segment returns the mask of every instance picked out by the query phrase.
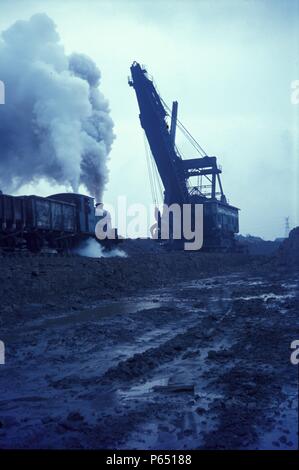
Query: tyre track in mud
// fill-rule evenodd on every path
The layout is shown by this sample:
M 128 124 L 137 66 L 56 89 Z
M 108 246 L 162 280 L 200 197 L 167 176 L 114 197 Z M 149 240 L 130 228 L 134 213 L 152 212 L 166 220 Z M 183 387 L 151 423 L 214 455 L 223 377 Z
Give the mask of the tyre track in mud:
M 142 422 L 137 425 L 135 431 L 130 428 L 132 434 L 118 444 L 123 448 L 146 445 L 152 448 L 203 448 L 211 449 L 254 448 L 259 445 L 269 448 L 296 448 L 297 444 L 295 433 L 297 412 L 296 379 L 296 371 L 289 363 L 289 345 L 295 331 L 299 333 L 298 324 L 298 292 L 290 294 L 291 289 L 283 287 L 280 283 L 260 280 L 251 279 L 248 290 L 249 296 L 244 288 L 230 290 L 231 297 L 229 309 L 220 315 L 208 315 L 194 326 L 179 334 L 159 347 L 148 350 L 145 354 L 138 354 L 107 371 L 104 378 L 120 385 L 126 385 L 130 379 L 133 383 L 131 390 L 140 388 L 137 397 L 140 406 L 144 401 L 144 410 Z M 192 358 L 189 366 L 196 370 L 204 369 L 197 377 L 202 383 L 198 388 L 194 399 L 182 394 L 178 398 L 171 396 L 154 398 L 149 388 L 143 395 L 139 393 L 142 381 L 154 382 L 164 368 L 169 375 L 171 371 L 178 374 L 185 357 L 188 361 L 188 356 Z M 160 438 L 148 439 L 140 439 L 139 435 L 144 432 Z M 205 364 L 199 364 L 203 349 L 206 349 Z M 156 407 L 151 416 L 148 407 L 152 400 Z M 292 390 L 288 397 L 285 392 L 285 384 Z M 281 315 L 286 306 L 288 321 Z M 223 306 L 223 295 L 218 303 Z M 220 345 L 224 336 L 225 344 Z M 126 391 L 130 397 L 130 389 Z M 155 426 L 155 421 L 161 423 Z
M 237 360 L 224 369 L 225 359 L 216 353 L 213 355 L 214 367 L 209 371 L 210 389 L 223 389 L 226 397 L 225 401 L 215 400 L 212 408 L 218 411 L 219 422 L 217 428 L 206 435 L 203 447 L 207 449 L 247 448 L 251 449 L 262 448 L 296 449 L 298 445 L 297 428 L 298 391 L 297 370 L 290 362 L 290 345 L 294 338 L 299 337 L 298 304 L 298 278 L 293 289 L 278 282 L 259 286 L 260 295 L 239 298 L 233 302 L 233 314 L 224 320 L 224 328 L 234 332 L 235 340 L 228 353 Z
M 28 389 L 23 401 L 11 401 L 12 407 L 5 411 L 5 403 L 0 403 L 0 419 L 5 423 L 0 433 L 0 446 L 8 447 L 13 442 L 16 447 L 116 448 L 253 448 L 265 433 L 275 431 L 269 445 L 276 441 L 279 448 L 292 448 L 295 443 L 286 431 L 283 415 L 288 397 L 282 385 L 287 384 L 292 388 L 293 372 L 285 363 L 285 348 L 294 331 L 298 306 L 288 278 L 285 286 L 275 278 L 250 277 L 246 280 L 238 274 L 208 278 L 176 285 L 175 288 L 157 290 L 146 294 L 145 300 L 157 304 L 150 309 L 96 318 L 92 315 L 86 319 L 79 312 L 77 322 L 55 321 L 36 338 L 37 330 L 20 352 L 18 367 L 24 367 L 24 357 L 29 358 L 26 370 Z M 37 364 L 37 377 L 48 359 L 55 366 L 42 375 L 46 382 L 37 383 L 45 395 L 35 396 L 34 406 L 28 404 L 35 394 L 31 381 L 35 375 L 28 370 Z M 156 384 L 195 384 L 194 392 L 173 393 L 153 390 Z M 44 337 L 49 342 L 47 356 L 39 358 L 35 342 L 40 343 Z M 59 359 L 61 348 L 65 355 Z M 288 311 L 287 318 L 281 314 Z M 295 410 L 290 407 L 293 416 Z
M 107 387 L 111 386 L 118 399 L 117 411 L 121 417 L 120 419 L 110 414 L 105 418 L 100 435 L 107 435 L 107 427 L 109 427 L 109 438 L 104 440 L 104 446 L 115 445 L 121 448 L 149 445 L 148 438 L 153 432 L 157 435 L 172 433 L 160 444 L 156 439 L 152 442 L 153 448 L 186 448 L 186 444 L 182 445 L 182 441 L 191 436 L 191 447 L 197 447 L 200 438 L 194 436 L 194 429 L 199 423 L 197 409 L 198 404 L 188 393 L 172 394 L 154 393 L 151 385 L 165 383 L 165 375 L 174 386 L 178 381 L 188 379 L 192 382 L 198 381 L 202 374 L 202 364 L 211 349 L 215 351 L 225 348 L 220 327 L 224 317 L 231 313 L 230 303 L 223 298 L 223 287 L 220 283 L 224 280 L 220 278 L 208 279 L 187 287 L 180 286 L 177 292 L 177 297 L 185 299 L 188 294 L 190 310 L 203 306 L 203 297 L 207 311 L 203 312 L 193 326 L 177 333 L 170 339 L 158 345 L 143 352 L 135 354 L 124 361 L 119 362 L 116 367 L 109 368 L 100 381 Z M 216 302 L 207 301 L 213 290 L 216 297 Z M 209 428 L 213 426 L 214 414 L 206 427 L 204 422 L 203 427 Z M 184 370 L 190 366 L 193 372 L 186 377 Z M 133 419 L 138 408 L 138 420 Z M 157 427 L 153 421 L 161 422 Z M 142 432 L 147 437 L 141 438 Z M 120 427 L 114 424 L 122 423 Z M 197 387 L 197 394 L 201 387 Z M 225 342 L 230 341 L 228 336 Z M 193 428 L 190 432 L 190 423 Z
M 159 307 L 128 314 L 124 317 L 120 314 L 97 319 L 93 316 L 86 318 L 76 311 L 71 313 L 72 322 L 65 321 L 64 317 L 59 317 L 48 324 L 47 315 L 36 322 L 34 315 L 31 323 L 26 324 L 26 329 L 17 331 L 15 336 L 10 336 L 13 346 L 8 347 L 9 356 L 14 357 L 12 367 L 3 376 L 4 383 L 3 392 L 9 383 L 10 370 L 16 376 L 11 382 L 11 390 L 1 394 L 2 399 L 6 394 L 7 399 L 1 400 L 2 418 L 6 424 L 0 433 L 0 445 L 9 446 L 9 442 L 13 440 L 15 446 L 24 447 L 26 431 L 32 435 L 30 446 L 38 447 L 47 435 L 49 441 L 57 441 L 53 437 L 56 432 L 56 421 L 59 429 L 72 427 L 67 418 L 68 410 L 63 410 L 63 397 L 68 396 L 69 405 L 75 408 L 75 412 L 88 415 L 87 423 L 82 426 L 83 446 L 89 446 L 87 435 L 99 426 L 90 415 L 93 402 L 97 402 L 97 395 L 106 393 L 105 389 L 111 374 L 109 392 L 116 389 L 116 385 L 129 380 L 124 375 L 121 380 L 112 380 L 114 367 L 119 372 L 126 360 L 115 366 L 109 367 L 109 362 L 117 361 L 118 352 L 112 353 L 116 346 L 118 350 L 126 350 L 128 363 L 136 361 L 134 375 L 135 380 L 148 372 L 147 367 L 155 364 L 147 364 L 144 371 L 137 372 L 138 364 L 144 364 L 146 357 L 154 356 L 153 349 L 157 351 L 156 360 L 157 367 L 167 360 L 173 359 L 186 348 L 185 342 L 191 343 L 196 337 L 201 335 L 197 325 L 198 319 L 206 315 L 196 291 L 188 292 L 188 302 L 181 297 L 178 304 L 169 306 L 169 296 L 172 290 L 162 289 L 149 296 L 149 301 L 155 300 Z M 54 417 L 48 416 L 50 410 L 46 411 L 46 425 L 38 420 L 40 413 L 39 408 L 44 409 L 44 400 L 48 401 L 49 407 L 53 406 Z M 101 356 L 107 367 L 108 356 L 108 372 L 96 374 Z M 91 344 L 101 332 L 103 333 L 101 342 L 95 351 L 90 351 Z M 145 403 L 129 412 L 128 420 L 140 409 L 141 415 Z M 108 420 L 120 420 L 119 412 L 113 419 L 113 408 Z M 99 445 L 99 433 L 93 440 L 94 445 Z M 36 404 L 30 411 L 27 407 L 28 401 Z M 150 409 L 155 409 L 156 405 L 149 404 Z M 109 399 L 106 408 L 110 412 Z M 178 286 L 178 292 L 181 293 L 182 286 Z M 34 430 L 30 424 L 35 421 Z M 20 426 L 21 421 L 27 424 Z M 44 326 L 39 330 L 40 323 Z M 194 327 L 187 327 L 193 323 Z M 101 410 L 98 414 L 102 418 Z M 149 416 L 147 411 L 144 416 Z M 24 431 L 18 431 L 18 427 Z

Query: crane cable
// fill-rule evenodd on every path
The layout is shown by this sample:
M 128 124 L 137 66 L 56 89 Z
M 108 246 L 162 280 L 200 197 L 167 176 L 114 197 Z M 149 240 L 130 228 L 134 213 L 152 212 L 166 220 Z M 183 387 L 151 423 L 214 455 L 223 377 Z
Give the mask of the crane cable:
M 154 204 L 156 204 L 156 198 L 155 191 L 154 187 L 153 180 L 152 170 L 150 162 L 150 158 L 147 145 L 145 133 L 144 132 L 143 138 L 144 136 L 144 145 L 145 151 L 146 161 L 148 172 L 149 181 L 152 198 Z
M 148 142 L 144 132 L 144 143 L 146 159 L 149 180 L 151 191 L 152 196 L 152 200 L 155 206 L 158 206 L 159 200 L 163 202 L 163 190 L 162 185 L 155 162 L 149 147 Z
M 191 144 L 198 152 L 201 156 L 202 157 L 204 157 L 208 155 L 196 140 L 190 133 L 178 118 L 177 119 L 178 127 L 182 132 Z M 170 108 L 162 98 L 160 96 L 161 101 L 165 107 L 168 112 L 168 115 L 171 116 L 171 112 Z
M 202 158 L 208 156 L 206 152 L 205 151 L 196 140 L 190 133 L 178 118 L 177 117 L 177 121 L 178 127 L 185 136 L 190 143 L 195 148 Z M 171 117 L 171 113 L 172 113 L 170 108 L 162 98 L 160 97 L 161 101 L 165 107 L 168 112 L 168 116 Z M 212 184 L 212 182 L 210 178 L 206 175 L 204 175 L 207 180 Z M 177 147 L 176 148 L 178 151 Z
M 154 159 L 151 151 L 148 144 L 147 142 L 148 157 L 151 165 L 152 174 L 153 188 L 154 186 L 155 199 L 154 204 L 157 206 L 159 202 L 159 198 L 161 202 L 163 199 L 163 192 L 161 180 L 158 171 L 157 166 Z
M 156 174 L 155 164 L 152 157 L 150 150 L 148 151 L 150 166 L 151 164 L 151 169 L 153 185 L 155 197 L 154 204 L 157 205 L 158 201 L 158 187 L 157 183 Z
M 207 156 L 206 152 L 204 150 L 200 145 L 185 127 L 177 118 L 178 125 L 179 124 L 178 126 L 180 129 L 182 131 L 189 141 L 193 146 L 200 154 L 203 157 Z
M 156 188 L 157 198 L 160 197 L 160 200 L 163 201 L 163 191 L 161 179 L 156 165 L 153 157 L 151 153 L 152 158 L 151 159 L 154 171 L 154 180 L 156 183 Z M 157 200 L 157 204 L 159 201 Z
M 153 202 L 157 207 L 158 203 L 158 194 L 163 202 L 163 191 L 157 168 L 154 161 L 152 154 L 149 148 L 145 133 L 144 131 L 144 143 L 146 158 L 149 180 Z M 200 155 L 202 157 L 206 157 L 207 153 L 190 133 L 177 117 L 177 123 L 178 127 L 190 143 Z M 168 112 L 168 116 L 171 116 L 171 111 L 169 107 L 164 100 L 160 97 L 161 101 L 164 106 Z M 180 153 L 178 149 L 176 145 L 177 154 L 180 155 Z M 206 178 L 211 182 L 210 178 L 205 175 Z

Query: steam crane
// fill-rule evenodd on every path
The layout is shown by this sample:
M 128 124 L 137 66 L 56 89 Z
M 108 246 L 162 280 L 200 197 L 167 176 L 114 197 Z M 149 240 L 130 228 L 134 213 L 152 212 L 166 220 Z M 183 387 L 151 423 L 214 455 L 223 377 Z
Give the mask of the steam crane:
M 203 204 L 203 225 L 204 243 L 203 248 L 208 250 L 212 249 L 229 250 L 235 247 L 234 233 L 238 233 L 238 208 L 229 205 L 224 194 L 220 177 L 221 169 L 217 164 L 216 156 L 208 156 L 201 147 L 177 118 L 178 103 L 174 100 L 171 112 L 158 93 L 145 68 L 135 61 L 131 67 L 131 76 L 128 84 L 134 88 L 136 95 L 140 112 L 140 122 L 144 131 L 164 188 L 164 204 L 168 206 L 175 203 L 180 205 L 187 204 Z M 175 143 L 176 127 L 180 128 L 200 155 L 200 157 L 188 159 L 183 159 L 179 152 Z M 189 181 L 195 177 L 197 184 L 192 186 Z M 170 117 L 170 127 L 166 120 Z

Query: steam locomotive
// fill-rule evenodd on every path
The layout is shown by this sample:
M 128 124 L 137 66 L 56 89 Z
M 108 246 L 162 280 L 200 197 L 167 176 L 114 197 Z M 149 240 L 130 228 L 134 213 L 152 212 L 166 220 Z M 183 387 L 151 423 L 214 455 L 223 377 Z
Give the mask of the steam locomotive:
M 105 210 L 100 217 L 96 212 L 93 198 L 82 194 L 66 193 L 55 194 L 48 197 L 30 196 L 13 196 L 0 193 L 0 249 L 11 251 L 18 249 L 26 249 L 34 253 L 38 253 L 44 248 L 54 249 L 58 252 L 65 252 L 77 246 L 83 241 L 91 237 L 96 239 L 95 232 L 95 227 L 100 218 L 105 216 Z M 117 237 L 113 240 L 107 238 L 99 242 L 108 250 L 119 241 Z

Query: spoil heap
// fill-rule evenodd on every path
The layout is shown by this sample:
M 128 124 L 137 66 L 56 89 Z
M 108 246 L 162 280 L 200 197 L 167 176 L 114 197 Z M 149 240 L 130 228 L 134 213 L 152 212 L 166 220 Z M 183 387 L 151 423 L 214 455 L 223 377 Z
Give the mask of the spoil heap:
M 282 244 L 277 253 L 278 258 L 281 264 L 288 265 L 299 269 L 299 226 L 291 231 L 288 238 Z

